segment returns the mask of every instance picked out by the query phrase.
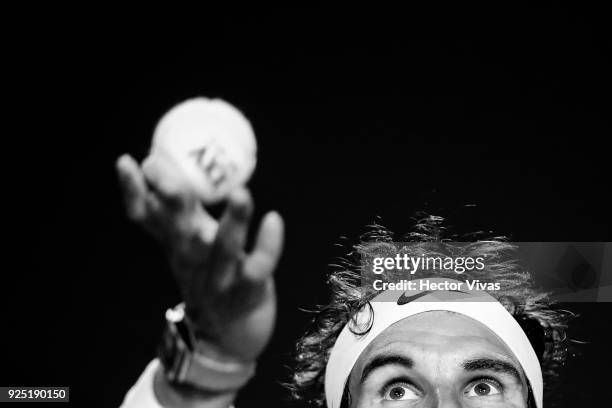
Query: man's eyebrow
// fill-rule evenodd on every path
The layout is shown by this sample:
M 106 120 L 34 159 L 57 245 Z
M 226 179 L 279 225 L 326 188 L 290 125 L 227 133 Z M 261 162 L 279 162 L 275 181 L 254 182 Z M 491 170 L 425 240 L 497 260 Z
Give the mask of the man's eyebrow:
M 508 374 L 514 377 L 518 382 L 522 381 L 519 371 L 514 365 L 506 361 L 490 358 L 478 358 L 474 359 L 468 360 L 462 364 L 463 370 L 470 371 L 489 370 L 497 372 L 504 373 Z
M 375 369 L 388 365 L 400 365 L 404 367 L 409 369 L 414 366 L 413 360 L 405 356 L 397 354 L 382 354 L 372 358 L 366 365 L 363 370 L 360 381 L 362 384 L 367 378 Z

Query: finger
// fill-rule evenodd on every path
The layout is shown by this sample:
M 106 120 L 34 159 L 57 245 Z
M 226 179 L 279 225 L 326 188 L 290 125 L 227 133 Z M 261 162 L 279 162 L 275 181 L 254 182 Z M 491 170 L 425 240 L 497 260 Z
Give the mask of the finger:
M 247 239 L 248 229 L 254 206 L 252 198 L 249 192 L 246 188 L 240 187 L 231 192 L 227 201 L 227 206 L 219 222 L 219 227 L 217 237 L 217 243 L 218 247 L 224 254 L 233 256 L 242 254 Z
M 252 252 L 245 261 L 244 270 L 245 277 L 255 280 L 263 280 L 273 273 L 281 256 L 284 242 L 284 222 L 281 216 L 276 212 L 269 212 L 264 217 L 261 223 L 256 239 L 254 248 Z
M 131 156 L 124 154 L 117 159 L 116 164 L 117 171 L 124 198 L 126 210 L 128 217 L 134 221 L 141 221 L 145 219 L 147 215 L 147 205 L 146 201 L 147 193 L 147 188 L 144 176 L 138 164 Z
M 151 187 L 151 191 L 147 198 L 147 205 L 150 213 L 163 222 L 167 222 L 171 220 L 175 227 L 184 232 L 198 229 L 200 238 L 207 243 L 212 243 L 216 234 L 218 223 L 205 209 L 183 172 L 172 159 L 162 154 L 157 153 L 148 157 L 143 164 L 143 174 Z
M 181 169 L 169 158 L 161 154 L 147 156 L 142 166 L 145 179 L 158 196 L 169 204 L 180 205 L 184 206 L 193 203 L 197 200 L 193 191 Z
M 244 247 L 247 236 L 249 223 L 253 212 L 253 202 L 249 192 L 245 188 L 241 187 L 233 191 L 228 198 L 227 206 L 220 220 L 217 235 L 211 253 L 211 278 L 216 281 L 217 287 L 227 287 L 234 282 L 241 261 L 244 256 Z

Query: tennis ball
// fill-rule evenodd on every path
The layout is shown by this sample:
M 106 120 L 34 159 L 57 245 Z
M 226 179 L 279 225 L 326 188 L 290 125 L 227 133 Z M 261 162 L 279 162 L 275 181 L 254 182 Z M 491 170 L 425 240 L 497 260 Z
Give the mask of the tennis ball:
M 150 154 L 163 154 L 172 159 L 179 167 L 190 186 L 205 204 L 213 204 L 224 199 L 232 189 L 247 182 L 255 169 L 257 145 L 253 129 L 246 117 L 236 108 L 224 100 L 200 97 L 184 101 L 171 109 L 159 120 L 154 132 Z

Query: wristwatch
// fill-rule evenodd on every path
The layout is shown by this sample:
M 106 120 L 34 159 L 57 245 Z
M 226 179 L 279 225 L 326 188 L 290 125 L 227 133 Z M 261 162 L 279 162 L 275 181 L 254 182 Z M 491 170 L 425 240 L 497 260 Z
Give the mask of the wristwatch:
M 170 383 L 193 387 L 199 390 L 214 392 L 227 392 L 236 391 L 247 383 L 254 374 L 255 370 L 255 362 L 247 363 L 220 357 L 218 352 L 214 352 L 214 347 L 205 341 L 197 338 L 194 333 L 193 326 L 185 312 L 185 306 L 182 302 L 174 308 L 168 309 L 165 314 L 166 320 L 166 327 L 159 349 L 159 358 L 164 367 L 164 372 Z

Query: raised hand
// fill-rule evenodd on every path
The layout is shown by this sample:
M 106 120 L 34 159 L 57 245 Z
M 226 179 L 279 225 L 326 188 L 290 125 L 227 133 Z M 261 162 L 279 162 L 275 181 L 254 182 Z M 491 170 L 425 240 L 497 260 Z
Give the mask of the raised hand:
M 274 325 L 276 313 L 276 301 L 273 274 L 282 251 L 284 230 L 283 220 L 277 212 L 268 212 L 261 221 L 252 251 L 246 252 L 245 248 L 248 229 L 253 211 L 253 201 L 247 189 L 241 186 L 230 193 L 225 211 L 219 220 L 214 219 L 206 210 L 182 175 L 179 167 L 169 158 L 159 154 L 147 158 L 141 166 L 127 154 L 117 159 L 117 170 L 124 195 L 127 215 L 156 237 L 166 252 L 174 275 L 185 302 L 188 315 L 195 324 L 197 335 L 216 345 L 221 353 L 245 361 L 255 360 L 269 341 Z

